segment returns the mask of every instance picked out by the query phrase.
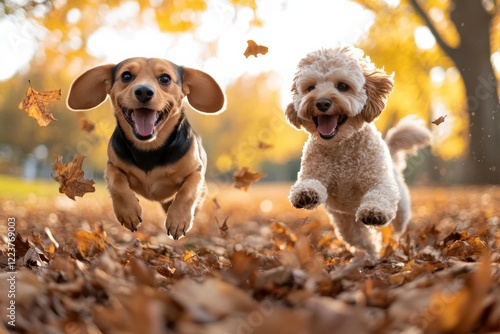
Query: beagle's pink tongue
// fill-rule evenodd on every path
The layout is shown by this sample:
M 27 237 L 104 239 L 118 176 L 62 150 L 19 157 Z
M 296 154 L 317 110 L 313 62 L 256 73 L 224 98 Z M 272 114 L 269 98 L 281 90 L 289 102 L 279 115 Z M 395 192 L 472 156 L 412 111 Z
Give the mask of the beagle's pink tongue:
M 135 119 L 134 119 L 136 131 L 139 135 L 146 137 L 152 135 L 154 131 L 154 124 L 156 120 L 156 111 L 154 110 L 146 109 L 138 109 L 134 111 Z
M 334 131 L 336 129 L 339 117 L 339 115 L 322 115 L 318 116 L 318 123 L 317 128 L 318 132 L 322 135 L 327 136 L 331 135 Z

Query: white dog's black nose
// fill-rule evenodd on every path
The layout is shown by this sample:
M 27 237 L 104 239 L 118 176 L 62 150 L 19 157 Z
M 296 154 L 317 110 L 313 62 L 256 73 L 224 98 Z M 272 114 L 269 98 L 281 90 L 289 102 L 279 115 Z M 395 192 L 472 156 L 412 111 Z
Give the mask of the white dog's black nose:
M 325 112 L 329 110 L 332 104 L 332 101 L 329 99 L 325 98 L 321 98 L 316 101 L 315 105 L 318 110 L 322 112 Z
M 155 92 L 153 87 L 146 85 L 140 85 L 134 88 L 134 94 L 138 101 L 145 103 L 152 99 L 152 96 L 153 98 Z

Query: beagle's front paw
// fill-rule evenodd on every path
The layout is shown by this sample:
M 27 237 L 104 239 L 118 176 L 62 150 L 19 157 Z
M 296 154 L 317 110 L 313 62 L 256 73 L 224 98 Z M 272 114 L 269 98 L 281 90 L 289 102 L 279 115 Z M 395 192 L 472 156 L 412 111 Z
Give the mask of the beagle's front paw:
M 327 190 L 325 186 L 319 181 L 315 179 L 305 179 L 307 180 L 298 181 L 292 188 L 289 197 L 291 204 L 296 208 L 303 208 L 309 210 L 316 208 L 318 205 L 322 204 L 326 201 L 327 197 Z
M 112 199 L 113 205 L 113 209 L 117 220 L 124 226 L 133 232 L 137 230 L 138 225 L 142 223 L 142 208 L 140 207 L 138 199 L 132 194 L 128 197 L 114 198 Z
M 191 229 L 193 222 L 194 216 L 187 210 L 183 212 L 178 210 L 173 206 L 171 206 L 168 211 L 167 217 L 165 222 L 165 226 L 167 234 L 171 239 L 177 240 L 185 236 L 187 232 Z

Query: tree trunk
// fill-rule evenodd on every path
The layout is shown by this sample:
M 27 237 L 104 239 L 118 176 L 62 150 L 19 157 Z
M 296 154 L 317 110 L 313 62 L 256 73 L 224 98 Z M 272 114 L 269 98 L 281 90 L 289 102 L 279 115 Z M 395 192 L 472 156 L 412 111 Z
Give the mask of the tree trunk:
M 465 86 L 470 135 L 469 148 L 462 170 L 456 174 L 460 175 L 460 180 L 465 183 L 484 184 L 500 184 L 500 109 L 498 91 L 498 84 L 491 61 L 491 48 L 490 43 L 492 15 L 487 12 L 479 0 L 451 0 L 450 19 L 454 24 L 460 37 L 460 45 L 456 48 L 450 47 L 442 38 L 427 14 L 419 4 L 417 0 L 409 0 L 417 13 L 424 21 L 434 35 L 439 46 L 453 61 L 460 72 Z
M 457 29 L 460 36 L 460 47 L 450 50 L 449 55 L 461 73 L 466 92 L 470 136 L 469 149 L 464 164 L 462 180 L 467 183 L 483 184 L 500 183 L 500 109 L 498 93 L 498 82 L 495 76 L 491 61 L 490 35 L 491 15 L 483 8 L 481 1 L 455 0 L 450 16 Z

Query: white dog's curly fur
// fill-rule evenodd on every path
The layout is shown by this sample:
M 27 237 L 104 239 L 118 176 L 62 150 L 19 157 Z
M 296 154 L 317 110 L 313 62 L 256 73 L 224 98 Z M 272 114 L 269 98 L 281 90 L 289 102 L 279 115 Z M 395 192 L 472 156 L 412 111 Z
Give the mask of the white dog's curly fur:
M 372 259 L 377 258 L 379 246 L 366 226 L 378 227 L 392 223 L 396 235 L 403 233 L 409 221 L 411 213 L 409 193 L 402 174 L 406 154 L 430 143 L 431 134 L 422 120 L 412 116 L 407 116 L 388 132 L 385 141 L 372 123 L 380 115 L 393 88 L 393 76 L 376 67 L 359 49 L 347 46 L 340 46 L 332 49 L 323 49 L 310 53 L 299 62 L 292 88 L 293 100 L 286 109 L 287 120 L 296 128 L 305 130 L 310 135 L 304 147 L 298 179 L 292 188 L 289 197 L 291 204 L 297 208 L 312 209 L 323 203 L 331 217 L 337 236 L 347 244 L 352 252 L 361 253 Z

